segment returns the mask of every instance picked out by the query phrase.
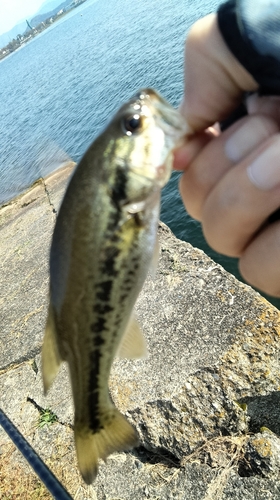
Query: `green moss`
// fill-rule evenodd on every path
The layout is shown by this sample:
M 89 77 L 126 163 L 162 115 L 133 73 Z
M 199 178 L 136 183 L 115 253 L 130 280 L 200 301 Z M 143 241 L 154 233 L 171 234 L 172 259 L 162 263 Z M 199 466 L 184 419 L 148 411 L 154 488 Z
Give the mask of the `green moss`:
M 50 425 L 58 421 L 58 419 L 57 415 L 54 414 L 51 409 L 47 408 L 43 410 L 42 409 L 38 422 L 38 427 L 43 427 L 47 425 Z

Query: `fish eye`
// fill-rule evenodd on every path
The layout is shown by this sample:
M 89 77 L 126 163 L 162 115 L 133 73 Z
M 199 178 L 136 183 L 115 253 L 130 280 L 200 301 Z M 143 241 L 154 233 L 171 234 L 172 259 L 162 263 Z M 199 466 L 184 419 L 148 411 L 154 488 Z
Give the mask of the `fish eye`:
M 135 95 L 135 99 L 139 100 L 143 100 L 145 98 L 145 94 L 141 91 L 137 92 Z
M 125 117 L 122 124 L 126 135 L 131 135 L 136 132 L 138 132 L 141 127 L 142 123 L 142 121 L 141 114 L 140 116 L 137 112 L 136 114 Z

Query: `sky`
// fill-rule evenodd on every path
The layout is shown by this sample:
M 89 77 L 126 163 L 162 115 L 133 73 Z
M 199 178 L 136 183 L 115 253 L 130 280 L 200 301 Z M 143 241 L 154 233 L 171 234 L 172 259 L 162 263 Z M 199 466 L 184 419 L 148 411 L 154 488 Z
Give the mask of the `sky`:
M 0 34 L 4 33 L 8 31 L 14 27 L 18 22 L 31 16 L 37 11 L 44 2 L 44 0 L 0 0 Z

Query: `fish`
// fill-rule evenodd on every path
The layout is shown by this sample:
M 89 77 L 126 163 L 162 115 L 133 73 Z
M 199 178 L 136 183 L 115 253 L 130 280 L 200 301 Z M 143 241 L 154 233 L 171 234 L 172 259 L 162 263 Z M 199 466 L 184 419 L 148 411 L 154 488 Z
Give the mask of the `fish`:
M 99 458 L 105 460 L 112 452 L 127 450 L 137 446 L 139 442 L 136 430 L 118 410 L 111 399 L 108 386 L 111 367 L 116 355 L 133 359 L 146 355 L 146 344 L 140 327 L 133 313 L 134 305 L 152 263 L 156 261 L 157 239 L 161 189 L 169 180 L 172 169 L 173 150 L 180 142 L 186 133 L 186 124 L 180 114 L 152 88 L 143 88 L 119 109 L 106 128 L 93 142 L 77 166 L 70 180 L 57 217 L 50 250 L 50 281 L 49 306 L 42 350 L 42 372 L 45 395 L 55 379 L 62 361 L 68 362 L 75 410 L 74 423 L 75 446 L 79 470 L 85 482 L 90 485 L 97 475 Z

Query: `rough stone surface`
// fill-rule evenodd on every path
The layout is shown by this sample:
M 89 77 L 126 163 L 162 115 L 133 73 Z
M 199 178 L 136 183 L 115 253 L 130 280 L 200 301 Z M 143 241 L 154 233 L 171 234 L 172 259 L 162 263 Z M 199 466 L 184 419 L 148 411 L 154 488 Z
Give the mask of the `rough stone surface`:
M 73 411 L 67 367 L 63 366 L 47 397 L 43 396 L 39 354 L 45 321 L 48 289 L 48 252 L 55 217 L 68 176 L 73 167 L 69 166 L 38 182 L 27 192 L 0 209 L 0 249 L 1 271 L 0 310 L 1 333 L 0 340 L 0 399 L 2 408 L 75 499 L 122 500 L 164 499 L 213 500 L 255 500 L 280 499 L 280 418 L 279 414 L 280 392 L 279 344 L 280 324 L 279 312 L 248 286 L 243 285 L 199 250 L 184 242 L 177 240 L 168 228 L 161 223 L 159 230 L 161 252 L 156 277 L 147 279 L 136 306 L 137 314 L 146 336 L 149 354 L 146 360 L 115 360 L 110 381 L 110 390 L 116 405 L 138 429 L 142 446 L 129 453 L 112 454 L 106 464 L 101 462 L 98 477 L 91 487 L 84 485 L 77 470 L 72 427 Z M 3 430 L 0 427 L 0 498 L 51 498 Z M 55 416 L 53 423 L 43 425 L 49 408 Z
M 0 347 L 0 370 L 27 359 L 39 352 L 41 347 L 42 334 L 44 327 L 48 294 L 48 262 L 49 248 L 55 217 L 54 208 L 58 209 L 59 202 L 65 189 L 65 184 L 73 167 L 72 162 L 44 180 L 40 179 L 23 195 L 2 206 L 0 210 L 0 230 L 1 238 L 0 251 L 1 273 L 0 304 L 0 322 L 1 326 Z M 50 203 L 49 192 L 52 199 Z
M 264 428 L 263 432 L 250 437 L 246 445 L 243 461 L 241 464 L 241 470 L 244 474 L 251 475 L 258 475 L 262 477 L 271 477 L 280 480 L 280 439 L 268 429 Z

